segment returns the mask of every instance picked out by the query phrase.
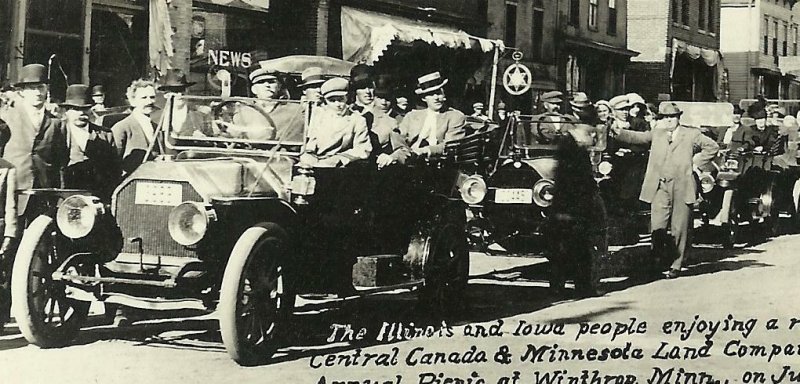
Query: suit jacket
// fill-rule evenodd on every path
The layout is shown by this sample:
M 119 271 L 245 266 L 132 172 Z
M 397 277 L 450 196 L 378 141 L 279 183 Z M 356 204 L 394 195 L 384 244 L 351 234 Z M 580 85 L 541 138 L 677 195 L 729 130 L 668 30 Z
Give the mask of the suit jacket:
M 107 128 L 93 124 L 89 124 L 89 138 L 83 151 L 84 160 L 70 165 L 65 169 L 64 180 L 66 188 L 86 189 L 96 194 L 105 201 L 109 201 L 112 193 L 120 180 L 121 174 L 118 153 L 112 132 Z M 70 147 L 77 144 L 70 141 Z
M 400 133 L 410 148 L 418 143 L 420 147 L 429 147 L 430 151 L 432 155 L 439 155 L 443 153 L 446 142 L 463 138 L 466 134 L 465 128 L 466 122 L 466 118 L 463 113 L 449 107 L 448 109 L 437 114 L 437 129 L 436 134 L 438 143 L 435 145 L 429 145 L 424 137 L 419 137 L 422 132 L 427 114 L 427 110 L 415 110 L 408 113 L 403 119 L 399 126 Z
M 752 150 L 756 147 L 762 146 L 764 151 L 768 151 L 773 143 L 778 137 L 778 131 L 776 126 L 766 126 L 764 130 L 759 130 L 756 125 L 748 125 L 743 127 L 744 129 L 739 128 L 742 132 L 742 146 L 748 150 Z
M 405 163 L 406 159 L 410 156 L 410 150 L 399 131 L 399 125 L 396 119 L 390 115 L 379 111 L 375 111 L 373 126 L 371 132 L 374 158 L 381 154 L 387 154 L 392 156 L 398 163 Z
M 323 160 L 335 157 L 343 159 L 342 163 L 346 164 L 353 160 L 367 159 L 372 149 L 365 119 L 358 113 L 348 110 L 343 116 L 329 110 L 321 109 L 314 112 L 309 129 L 309 138 L 305 152 L 318 160 Z
M 668 141 L 670 134 L 668 130 L 658 127 L 646 132 L 637 132 L 623 129 L 616 137 L 620 141 L 637 144 L 645 144 L 650 143 L 650 153 L 646 172 L 640 195 L 640 200 L 650 203 L 655 195 L 662 178 L 673 178 L 675 189 L 673 197 L 675 201 L 681 201 L 687 204 L 694 204 L 697 200 L 697 192 L 695 179 L 693 173 L 693 165 L 700 167 L 705 166 L 715 158 L 719 148 L 718 144 L 699 130 L 683 126 L 679 126 L 672 135 L 672 142 Z
M 16 188 L 20 190 L 35 188 L 58 188 L 62 186 L 61 172 L 68 162 L 69 158 L 69 151 L 67 147 L 66 131 L 63 123 L 48 112 L 44 111 L 44 117 L 39 127 L 34 127 L 26 111 L 20 105 L 5 108 L 0 114 L 0 130 L 1 142 L 5 144 L 0 150 L 0 156 L 12 164 L 16 170 Z M 20 215 L 26 211 L 28 195 L 19 195 L 18 207 Z
M 121 161 L 121 167 L 123 172 L 123 176 L 127 176 L 146 160 L 145 155 L 151 144 L 139 123 L 132 114 L 114 125 L 111 129 L 119 158 Z M 150 122 L 155 132 L 156 126 L 154 123 Z M 154 147 L 154 151 L 158 150 L 157 143 Z

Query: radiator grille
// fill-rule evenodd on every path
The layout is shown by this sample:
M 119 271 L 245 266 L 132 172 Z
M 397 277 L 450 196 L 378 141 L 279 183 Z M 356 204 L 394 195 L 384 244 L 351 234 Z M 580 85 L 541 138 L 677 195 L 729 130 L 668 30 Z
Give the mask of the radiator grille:
M 139 244 L 129 242 L 130 238 L 141 237 L 143 254 L 185 257 L 196 257 L 196 252 L 177 243 L 169 235 L 167 223 L 169 214 L 173 207 L 161 205 L 135 204 L 136 186 L 141 183 L 165 183 L 160 181 L 148 180 L 134 180 L 119 191 L 116 201 L 116 209 L 115 216 L 124 240 L 123 252 L 139 254 Z M 172 184 L 181 184 L 182 201 L 202 201 L 202 198 L 189 183 L 168 182 Z

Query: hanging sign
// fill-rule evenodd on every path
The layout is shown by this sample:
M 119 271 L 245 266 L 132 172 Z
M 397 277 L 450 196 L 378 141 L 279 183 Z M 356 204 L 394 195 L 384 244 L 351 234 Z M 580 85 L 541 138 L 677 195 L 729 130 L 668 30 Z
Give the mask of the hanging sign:
M 515 96 L 521 95 L 530 90 L 532 82 L 532 74 L 529 68 L 519 62 L 522 58 L 522 53 L 517 51 L 512 56 L 516 63 L 510 65 L 505 71 L 503 75 L 503 86 L 508 93 Z

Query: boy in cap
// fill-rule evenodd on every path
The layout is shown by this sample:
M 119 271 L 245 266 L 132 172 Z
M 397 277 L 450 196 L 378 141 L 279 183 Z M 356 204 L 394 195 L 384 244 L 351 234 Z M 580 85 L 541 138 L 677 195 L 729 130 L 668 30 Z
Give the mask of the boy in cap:
M 444 144 L 448 141 L 456 140 L 465 137 L 466 118 L 463 113 L 445 105 L 446 99 L 444 87 L 449 81 L 437 71 L 426 74 L 418 78 L 417 85 L 415 92 L 426 105 L 426 109 L 410 111 L 403 119 L 399 128 L 401 134 L 413 153 L 424 157 L 441 155 L 444 150 Z
M 472 107 L 473 107 L 473 112 L 470 116 L 478 120 L 483 121 L 488 121 L 489 117 L 484 113 L 484 104 L 481 102 L 475 102 Z
M 692 215 L 692 206 L 697 200 L 697 186 L 692 170 L 707 166 L 715 157 L 719 148 L 716 142 L 699 131 L 679 124 L 682 111 L 672 102 L 663 102 L 659 107 L 658 124 L 652 131 L 638 132 L 617 127 L 612 128 L 618 141 L 640 144 L 650 144 L 650 152 L 645 176 L 639 199 L 650 204 L 653 251 L 656 263 L 663 256 L 674 258 L 666 274 L 666 278 L 675 278 L 680 273 L 686 250 Z M 695 155 L 695 148 L 700 148 L 700 152 Z M 670 234 L 666 234 L 669 226 Z

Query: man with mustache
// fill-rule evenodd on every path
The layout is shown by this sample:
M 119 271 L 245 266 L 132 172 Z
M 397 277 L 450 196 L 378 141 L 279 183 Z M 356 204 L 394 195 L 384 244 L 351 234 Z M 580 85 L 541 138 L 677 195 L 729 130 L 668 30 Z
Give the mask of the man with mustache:
M 112 132 L 104 127 L 91 123 L 89 116 L 92 106 L 88 93 L 88 86 L 81 84 L 68 86 L 66 93 L 66 100 L 60 105 L 64 111 L 64 119 L 67 128 L 70 153 L 69 163 L 64 172 L 64 182 L 66 188 L 86 189 L 92 192 L 105 201 L 110 201 L 111 194 L 118 182 L 120 174 Z
M 126 93 L 129 103 L 133 109 L 129 116 L 115 124 L 112 129 L 115 145 L 122 163 L 123 177 L 128 175 L 144 162 L 146 153 L 155 140 L 156 125 L 151 120 L 150 116 L 155 110 L 156 89 L 153 81 L 139 79 L 133 81 L 128 88 Z M 159 150 L 157 144 L 153 150 Z

